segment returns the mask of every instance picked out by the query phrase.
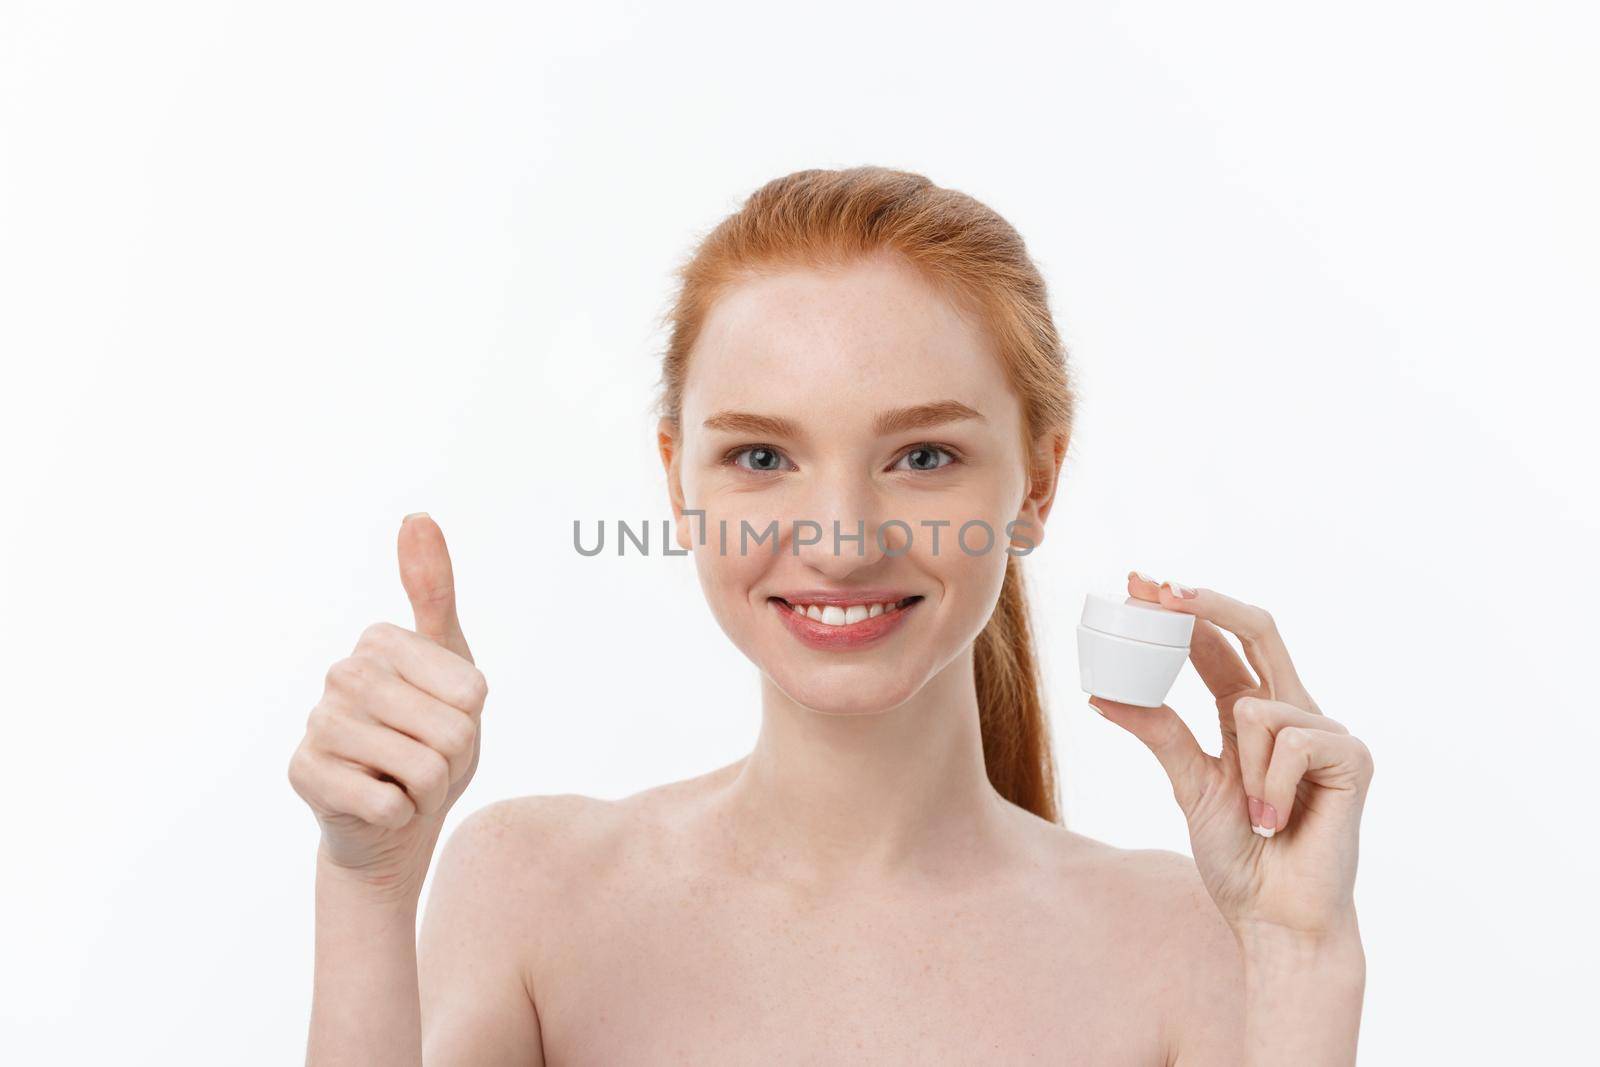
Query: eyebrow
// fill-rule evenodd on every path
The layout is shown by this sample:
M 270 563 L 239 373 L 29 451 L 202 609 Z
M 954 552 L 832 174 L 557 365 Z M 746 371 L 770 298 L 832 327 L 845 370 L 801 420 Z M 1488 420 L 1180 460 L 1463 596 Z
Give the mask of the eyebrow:
M 874 432 L 882 436 L 970 419 L 984 420 L 984 416 L 976 410 L 956 400 L 941 400 L 883 412 L 874 419 Z M 707 418 L 703 424 L 706 429 L 780 437 L 798 438 L 804 436 L 799 426 L 792 421 L 781 417 L 734 411 L 721 411 Z

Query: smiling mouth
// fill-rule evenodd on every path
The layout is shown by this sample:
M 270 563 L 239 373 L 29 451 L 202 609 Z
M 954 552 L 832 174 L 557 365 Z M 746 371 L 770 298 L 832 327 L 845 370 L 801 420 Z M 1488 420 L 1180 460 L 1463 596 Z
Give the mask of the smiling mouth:
M 924 599 L 921 595 L 913 595 L 894 601 L 872 601 L 849 604 L 816 604 L 801 602 L 792 602 L 778 596 L 768 597 L 770 602 L 793 614 L 825 626 L 845 628 L 901 611 Z

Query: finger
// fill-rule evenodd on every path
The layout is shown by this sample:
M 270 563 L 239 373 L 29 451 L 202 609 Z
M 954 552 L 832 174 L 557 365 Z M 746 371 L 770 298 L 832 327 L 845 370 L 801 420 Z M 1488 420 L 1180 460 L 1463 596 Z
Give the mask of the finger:
M 324 751 L 395 779 L 410 797 L 419 813 L 430 814 L 439 810 L 445 803 L 451 782 L 449 765 L 443 755 L 412 738 L 391 728 L 345 715 L 332 715 L 321 726 L 318 736 L 319 747 Z
M 352 659 L 371 658 L 411 685 L 468 714 L 477 715 L 482 711 L 487 693 L 487 683 L 482 672 L 466 659 L 427 638 L 390 623 L 377 623 L 365 629 L 356 646 Z
M 1210 589 L 1187 587 L 1175 582 L 1165 582 L 1159 592 L 1161 605 L 1172 610 L 1188 612 L 1234 634 L 1238 638 L 1248 661 L 1269 696 L 1313 712 L 1320 712 L 1299 678 L 1286 647 L 1270 614 L 1262 608 L 1244 603 Z
M 478 726 L 474 716 L 447 704 L 394 676 L 377 677 L 361 689 L 351 702 L 352 711 L 372 722 L 401 732 L 444 756 L 449 766 L 449 781 L 457 781 L 470 767 Z
M 398 537 L 398 556 L 402 582 L 412 606 L 417 632 L 470 661 L 472 657 L 458 621 L 452 565 L 442 530 L 426 513 L 415 513 L 404 518 Z
M 297 791 L 317 813 L 325 817 L 344 815 L 351 816 L 372 825 L 393 829 L 403 828 L 417 812 L 412 800 L 398 784 L 373 777 L 368 769 L 330 755 L 321 755 L 302 749 L 295 753 L 296 765 L 292 766 L 291 779 Z
M 1190 658 L 1209 690 L 1221 702 L 1239 693 L 1257 688 L 1258 682 L 1217 627 L 1203 618 L 1196 618 L 1190 646 Z M 1129 574 L 1129 594 L 1139 599 L 1161 604 L 1160 592 L 1164 584 L 1147 575 L 1136 571 Z
M 1275 739 L 1279 732 L 1288 727 L 1301 727 L 1337 733 L 1349 733 L 1343 725 L 1325 716 L 1312 713 L 1283 702 L 1252 697 L 1242 697 L 1233 704 L 1233 716 L 1237 733 L 1237 748 L 1241 780 L 1249 802 L 1252 827 L 1265 836 L 1271 836 L 1267 829 L 1275 829 L 1275 815 L 1263 820 L 1262 802 L 1266 796 L 1266 781 Z
M 1138 571 L 1130 571 L 1128 575 L 1128 589 L 1129 595 L 1139 599 L 1154 602 L 1159 602 L 1159 594 L 1160 582 L 1150 576 Z
M 1155 709 L 1133 706 L 1094 696 L 1087 702 L 1100 714 L 1134 735 L 1150 749 L 1169 777 L 1177 803 L 1187 816 L 1202 795 L 1214 760 L 1203 751 L 1187 726 L 1173 709 L 1165 705 Z
M 1358 797 L 1363 796 L 1372 774 L 1372 759 L 1364 743 L 1349 734 L 1302 726 L 1287 726 L 1277 732 L 1264 784 L 1263 811 L 1266 822 L 1263 835 L 1268 837 L 1287 826 L 1295 807 L 1298 784 L 1304 779 L 1324 788 L 1352 791 Z
M 1218 627 L 1204 619 L 1196 618 L 1190 646 L 1190 660 L 1220 706 L 1225 704 L 1231 708 L 1233 698 L 1242 693 L 1257 689 L 1259 682 Z
M 1196 618 L 1191 638 L 1189 658 L 1217 703 L 1221 733 L 1225 747 L 1232 749 L 1236 736 L 1232 714 L 1233 700 L 1237 695 L 1256 689 L 1259 683 L 1227 639 L 1217 627 L 1204 619 Z M 1137 598 L 1159 603 L 1161 584 L 1148 575 L 1136 571 L 1129 574 L 1129 593 Z

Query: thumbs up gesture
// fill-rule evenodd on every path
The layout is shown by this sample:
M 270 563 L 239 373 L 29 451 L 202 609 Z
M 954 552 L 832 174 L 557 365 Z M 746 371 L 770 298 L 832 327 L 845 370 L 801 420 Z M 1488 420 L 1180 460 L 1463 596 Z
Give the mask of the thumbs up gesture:
M 387 899 L 417 899 L 446 814 L 468 784 L 478 764 L 480 718 L 487 692 L 485 678 L 475 665 L 457 616 L 452 566 L 441 529 L 427 514 L 407 515 L 398 537 L 399 570 L 414 615 L 414 631 L 382 621 L 366 628 L 351 654 L 328 669 L 321 699 L 309 714 L 306 733 L 289 764 L 289 782 L 313 811 L 322 829 L 320 859 L 336 866 Z

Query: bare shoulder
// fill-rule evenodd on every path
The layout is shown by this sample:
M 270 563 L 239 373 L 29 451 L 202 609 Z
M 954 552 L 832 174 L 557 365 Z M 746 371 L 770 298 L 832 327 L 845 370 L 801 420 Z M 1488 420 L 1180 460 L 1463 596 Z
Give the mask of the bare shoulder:
M 497 800 L 472 812 L 453 831 L 440 855 L 437 879 L 468 877 L 477 884 L 480 905 L 498 896 L 526 901 L 528 892 L 544 887 L 558 889 L 569 880 L 603 866 L 619 844 L 623 826 L 617 802 L 579 794 L 538 794 Z
M 565 858 L 571 849 L 593 844 L 609 830 L 615 819 L 615 802 L 579 794 L 536 794 L 498 800 L 475 810 L 457 826 L 446 847 L 446 852 L 457 852 L 461 860 L 497 867 L 503 874 L 515 871 L 531 860 Z
M 529 921 L 540 909 L 528 907 L 550 891 L 558 891 L 574 874 L 585 856 L 593 857 L 602 850 L 609 820 L 608 801 L 575 794 L 552 794 L 501 799 L 474 810 L 454 828 L 436 856 L 423 928 L 437 927 L 447 940 L 459 941 L 470 930 L 486 945 L 531 947 L 529 938 L 538 936 L 540 926 Z
M 1236 939 L 1205 886 L 1192 857 L 1166 849 L 1122 849 L 1042 821 L 1045 846 L 1055 853 L 1057 869 L 1097 921 L 1107 923 L 1130 953 L 1147 965 L 1140 969 L 1153 983 L 1149 993 L 1162 1001 L 1173 1059 L 1178 1065 L 1235 1062 L 1242 1036 L 1243 971 Z
M 540 1063 L 541 1025 L 534 995 L 535 977 L 552 935 L 552 893 L 569 883 L 575 858 L 593 852 L 595 842 L 604 839 L 606 802 L 573 794 L 500 800 L 472 812 L 452 832 L 437 858 L 418 940 L 418 976 L 425 1056 L 429 1062 Z
M 1037 869 L 1043 872 L 1049 890 L 1070 889 L 1072 899 L 1083 901 L 1102 918 L 1164 938 L 1180 937 L 1197 947 L 1216 944 L 1220 934 L 1231 942 L 1232 936 L 1203 883 L 1191 856 L 1164 849 L 1122 849 L 1017 809 Z
M 1076 834 L 1087 844 L 1082 847 L 1083 863 L 1136 910 L 1130 917 L 1138 919 L 1141 925 L 1163 937 L 1173 937 L 1190 946 L 1200 946 L 1214 940 L 1219 933 L 1231 940 L 1231 933 L 1202 881 L 1193 858 L 1182 853 L 1163 849 L 1124 849 Z
M 727 767 L 704 775 L 647 789 L 615 801 L 579 794 L 538 794 L 498 800 L 474 811 L 456 827 L 441 856 L 440 867 L 474 870 L 490 886 L 496 886 L 525 904 L 529 893 L 562 893 L 576 888 L 602 886 L 608 876 L 634 875 L 653 858 L 666 854 L 678 829 L 680 813 L 724 777 Z

